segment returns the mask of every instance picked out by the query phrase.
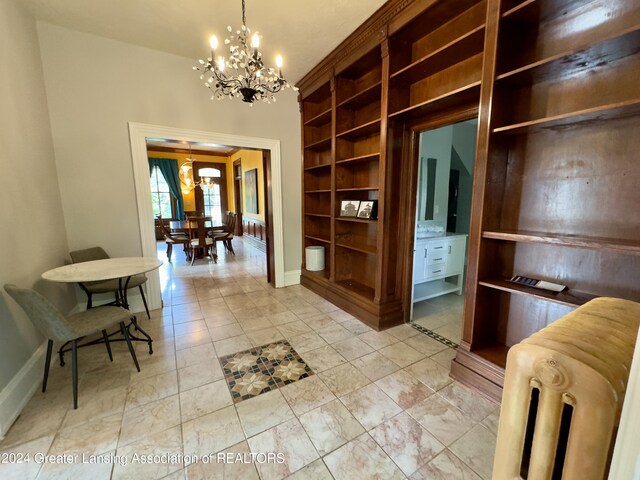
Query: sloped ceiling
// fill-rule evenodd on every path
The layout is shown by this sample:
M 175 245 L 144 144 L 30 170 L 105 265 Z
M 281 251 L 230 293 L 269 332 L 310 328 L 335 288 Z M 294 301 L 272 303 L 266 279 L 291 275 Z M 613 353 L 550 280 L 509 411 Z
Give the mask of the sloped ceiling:
M 237 30 L 241 24 L 241 0 L 23 0 L 37 19 L 48 23 L 194 59 L 194 65 L 209 54 L 209 38 L 213 33 L 223 40 L 228 24 Z M 383 4 L 385 0 L 246 0 L 246 25 L 253 31 L 258 31 L 263 37 L 261 48 L 267 65 L 275 66 L 274 58 L 277 53 L 282 54 L 285 62 L 283 72 L 289 83 L 295 83 L 318 63 Z

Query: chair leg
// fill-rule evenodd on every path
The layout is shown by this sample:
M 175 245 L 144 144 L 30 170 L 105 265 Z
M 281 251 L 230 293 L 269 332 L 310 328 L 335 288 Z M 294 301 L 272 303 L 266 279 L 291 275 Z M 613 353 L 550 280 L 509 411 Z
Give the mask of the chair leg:
M 123 334 L 127 343 L 127 345 L 133 360 L 138 372 L 140 372 L 140 369 L 138 361 L 133 347 L 126 327 L 124 323 L 125 322 L 120 322 L 120 327 Z
M 139 287 L 139 288 L 145 309 L 145 310 L 147 314 L 149 320 L 150 318 L 150 314 L 146 300 L 142 286 L 141 284 Z
M 171 262 L 172 250 L 173 243 L 167 243 L 167 254 L 168 262 Z
M 72 345 L 72 374 L 73 396 L 73 408 L 77 410 L 78 402 L 78 379 L 77 344 L 77 340 L 73 339 L 71 343 Z
M 92 294 L 88 292 L 87 293 L 87 304 L 86 308 L 87 310 L 91 308 L 92 308 Z
M 48 342 L 45 363 L 43 381 L 42 392 L 44 393 L 46 391 L 48 376 L 50 367 L 53 345 L 53 340 L 49 339 Z
M 106 349 L 107 349 L 109 357 L 111 362 L 113 362 L 113 358 L 111 349 L 108 335 L 106 331 L 107 330 L 102 330 L 103 338 L 105 342 Z

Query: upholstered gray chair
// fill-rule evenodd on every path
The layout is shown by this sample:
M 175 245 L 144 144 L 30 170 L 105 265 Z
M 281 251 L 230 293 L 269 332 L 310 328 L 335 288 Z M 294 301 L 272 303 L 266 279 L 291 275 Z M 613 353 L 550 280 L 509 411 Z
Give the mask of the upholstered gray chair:
M 125 339 L 137 370 L 141 370 L 126 327 L 125 322 L 131 319 L 132 313 L 121 307 L 109 306 L 96 307 L 74 315 L 65 316 L 44 297 L 34 290 L 20 288 L 11 284 L 5 284 L 4 289 L 22 308 L 35 326 L 48 340 L 44 371 L 42 392 L 46 391 L 49 370 L 54 341 L 61 342 L 71 342 L 72 362 L 73 406 L 77 408 L 78 387 L 77 340 L 82 337 L 101 332 L 111 361 L 113 360 L 112 354 L 106 329 L 118 325 Z
M 87 309 L 92 308 L 92 295 L 102 293 L 115 293 L 115 303 L 124 303 L 124 299 L 119 299 L 119 279 L 113 279 L 111 280 L 79 283 L 79 285 L 87 295 Z M 86 249 L 70 252 L 70 257 L 74 263 L 79 263 L 110 258 L 108 254 L 100 247 L 94 247 Z M 146 300 L 142 286 L 147 280 L 146 275 L 135 275 L 129 278 L 128 289 L 135 288 L 139 289 L 148 318 L 150 319 L 150 315 Z

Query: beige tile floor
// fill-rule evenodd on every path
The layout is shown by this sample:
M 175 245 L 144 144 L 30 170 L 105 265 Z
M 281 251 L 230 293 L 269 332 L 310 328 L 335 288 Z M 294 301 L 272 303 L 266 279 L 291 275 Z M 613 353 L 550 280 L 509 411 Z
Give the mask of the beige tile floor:
M 454 351 L 406 325 L 376 333 L 345 312 L 299 285 L 275 290 L 266 283 L 263 254 L 240 239 L 235 239 L 236 257 L 221 254 L 217 266 L 201 259 L 192 268 L 186 264 L 182 252 L 174 252 L 174 264 L 161 267 L 164 308 L 153 312 L 151 321 L 140 315 L 141 324 L 154 338 L 154 354 L 149 356 L 143 343 L 136 346 L 142 371 L 137 374 L 122 342 L 114 346 L 114 362 L 110 364 L 105 350 L 98 345 L 80 350 L 80 408 L 72 410 L 69 368 L 53 364 L 47 394 L 36 393 L 0 445 L 0 451 L 32 455 L 30 463 L 0 465 L 1 479 L 202 479 L 206 478 L 261 479 L 479 479 L 490 479 L 498 414 L 498 407 L 447 377 Z M 216 358 L 285 337 L 317 374 L 234 406 Z M 419 319 L 423 326 L 438 331 L 458 307 L 456 298 L 443 297 L 426 303 Z M 217 457 L 246 459 L 245 463 L 217 463 Z M 112 462 L 80 463 L 83 454 L 88 462 L 92 454 Z M 56 463 L 62 454 L 77 455 L 72 463 Z M 180 456 L 198 456 L 200 462 L 184 465 Z M 35 454 L 49 454 L 49 463 L 37 464 Z M 269 453 L 278 461 L 263 462 Z
M 414 304 L 414 310 L 413 321 L 418 324 L 452 341 L 457 344 L 460 342 L 462 332 L 463 310 L 464 297 L 455 293 L 451 293 L 441 296 L 419 302 Z

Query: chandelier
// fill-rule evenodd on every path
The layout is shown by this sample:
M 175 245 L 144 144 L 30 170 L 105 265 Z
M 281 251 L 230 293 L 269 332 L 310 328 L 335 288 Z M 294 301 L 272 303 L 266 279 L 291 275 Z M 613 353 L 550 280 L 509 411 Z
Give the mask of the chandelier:
M 200 181 L 195 181 L 193 171 L 193 163 L 197 160 L 191 156 L 191 143 L 189 143 L 189 156 L 179 169 L 179 177 L 183 186 L 182 193 L 187 194 L 199 186 L 202 189 L 211 189 L 217 183 L 215 179 L 221 177 L 221 173 L 220 170 L 212 168 L 202 168 L 198 170 Z
M 218 38 L 214 35 L 210 38 L 211 56 L 205 60 L 199 59 L 200 66 L 194 66 L 193 69 L 201 72 L 200 79 L 205 81 L 205 86 L 213 92 L 211 99 L 217 99 L 237 97 L 250 104 L 257 100 L 262 100 L 268 103 L 277 101 L 273 95 L 283 88 L 290 88 L 289 84 L 282 76 L 282 57 L 277 54 L 276 59 L 277 72 L 272 68 L 265 67 L 262 60 L 262 55 L 259 50 L 260 36 L 256 31 L 252 36 L 250 29 L 246 27 L 245 8 L 245 0 L 242 0 L 242 26 L 234 35 L 232 27 L 228 26 L 229 37 L 225 39 L 224 44 L 229 46 L 229 57 L 220 56 L 216 57 L 216 50 L 218 46 Z M 291 87 L 296 91 L 297 87 Z

